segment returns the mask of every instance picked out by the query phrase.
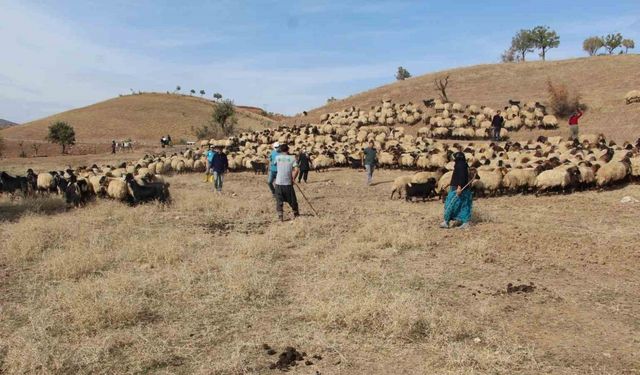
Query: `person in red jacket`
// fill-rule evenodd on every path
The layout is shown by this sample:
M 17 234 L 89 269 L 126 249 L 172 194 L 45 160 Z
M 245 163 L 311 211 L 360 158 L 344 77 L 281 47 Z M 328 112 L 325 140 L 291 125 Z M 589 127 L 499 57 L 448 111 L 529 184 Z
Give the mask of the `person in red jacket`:
M 573 140 L 578 138 L 579 130 L 578 121 L 583 114 L 583 113 L 579 108 L 569 119 L 570 139 Z

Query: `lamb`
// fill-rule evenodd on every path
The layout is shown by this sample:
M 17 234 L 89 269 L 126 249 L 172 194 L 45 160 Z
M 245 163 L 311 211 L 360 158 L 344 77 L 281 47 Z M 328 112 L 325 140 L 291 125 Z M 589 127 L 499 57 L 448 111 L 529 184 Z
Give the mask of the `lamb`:
M 392 190 L 390 199 L 393 199 L 394 194 L 397 192 L 400 199 L 401 198 L 404 191 L 406 194 L 406 189 L 409 184 L 411 184 L 412 178 L 414 176 L 408 175 L 404 176 L 400 176 L 395 179 L 392 186 Z

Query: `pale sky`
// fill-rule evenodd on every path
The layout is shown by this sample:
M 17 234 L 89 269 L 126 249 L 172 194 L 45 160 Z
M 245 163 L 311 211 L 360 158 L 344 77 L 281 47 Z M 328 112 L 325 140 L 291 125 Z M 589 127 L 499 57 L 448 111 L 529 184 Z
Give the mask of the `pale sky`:
M 640 1 L 490 1 L 406 1 L 401 0 L 337 1 L 163 1 L 140 0 L 78 1 L 66 0 L 20 1 L 0 0 L 0 118 L 18 122 L 25 122 L 62 111 L 87 105 L 135 90 L 164 92 L 180 85 L 184 91 L 205 89 L 209 98 L 216 91 L 240 104 L 259 106 L 269 111 L 291 114 L 322 105 L 331 95 L 340 98 L 392 82 L 397 67 L 402 65 L 415 75 L 454 67 L 497 62 L 501 52 L 507 48 L 513 35 L 520 29 L 545 24 L 557 31 L 561 39 L 560 48 L 549 51 L 548 60 L 585 56 L 581 50 L 582 40 L 589 36 L 618 32 L 640 43 Z

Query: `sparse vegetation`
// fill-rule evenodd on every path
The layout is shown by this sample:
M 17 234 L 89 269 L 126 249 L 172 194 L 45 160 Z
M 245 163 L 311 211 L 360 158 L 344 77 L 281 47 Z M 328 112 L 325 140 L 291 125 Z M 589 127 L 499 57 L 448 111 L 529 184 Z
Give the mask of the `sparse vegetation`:
M 4 155 L 3 154 L 4 149 L 5 145 L 4 143 L 4 139 L 1 133 L 0 135 L 0 156 Z
M 598 50 L 603 47 L 604 47 L 604 42 L 603 38 L 597 36 L 593 36 L 584 40 L 583 45 L 583 50 L 587 52 L 590 56 L 592 56 L 596 55 Z
M 326 103 L 331 103 L 337 101 L 338 99 L 332 96 L 326 100 Z
M 216 93 L 213 94 L 213 98 L 217 101 L 220 101 L 222 98 L 223 97 L 222 94 L 216 92 Z
M 500 58 L 502 63 L 509 63 L 518 61 L 519 58 L 516 55 L 516 54 L 515 50 L 511 47 L 510 47 L 502 53 Z
M 395 76 L 397 80 L 404 80 L 411 77 L 411 75 L 408 70 L 407 70 L 401 66 L 399 66 L 397 71 L 396 76 Z
M 34 153 L 34 157 L 35 155 L 37 158 L 38 154 L 40 145 L 37 143 L 33 143 L 31 146 Z
M 572 115 L 577 110 L 586 110 L 586 105 L 581 102 L 581 95 L 577 92 L 573 92 L 568 88 L 566 84 L 554 84 L 551 80 L 547 80 L 547 91 L 549 104 L 553 114 L 561 118 L 566 118 Z
M 217 139 L 228 136 L 234 133 L 236 124 L 237 124 L 236 111 L 233 101 L 227 99 L 215 105 L 209 122 L 199 127 L 193 127 L 192 130 L 193 134 L 199 139 L 210 139 L 215 138 Z
M 75 144 L 76 140 L 75 137 L 75 132 L 72 126 L 63 121 L 59 121 L 50 125 L 48 129 L 49 132 L 46 138 L 47 141 L 58 144 L 62 147 L 62 153 L 65 154 L 66 152 L 66 147 Z
M 609 34 L 604 37 L 603 38 L 604 42 L 604 46 L 607 50 L 609 54 L 612 54 L 614 50 L 621 46 L 622 45 L 623 37 L 620 33 L 615 33 L 617 34 Z

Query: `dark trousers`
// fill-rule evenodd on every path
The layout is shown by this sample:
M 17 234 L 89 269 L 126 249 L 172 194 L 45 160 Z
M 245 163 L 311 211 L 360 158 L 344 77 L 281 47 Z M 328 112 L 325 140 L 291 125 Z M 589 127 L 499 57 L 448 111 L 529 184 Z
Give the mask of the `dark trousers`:
M 493 140 L 498 141 L 500 140 L 500 136 L 501 128 L 499 127 L 494 127 L 493 130 Z
M 275 188 L 276 204 L 276 208 L 279 218 L 283 219 L 283 206 L 284 202 L 288 203 L 292 210 L 293 210 L 294 216 L 298 216 L 299 214 L 297 198 L 295 192 L 293 185 L 277 185 L 276 183 Z
M 301 182 L 303 179 L 306 184 L 309 170 L 300 170 L 300 172 L 298 176 L 298 182 Z

